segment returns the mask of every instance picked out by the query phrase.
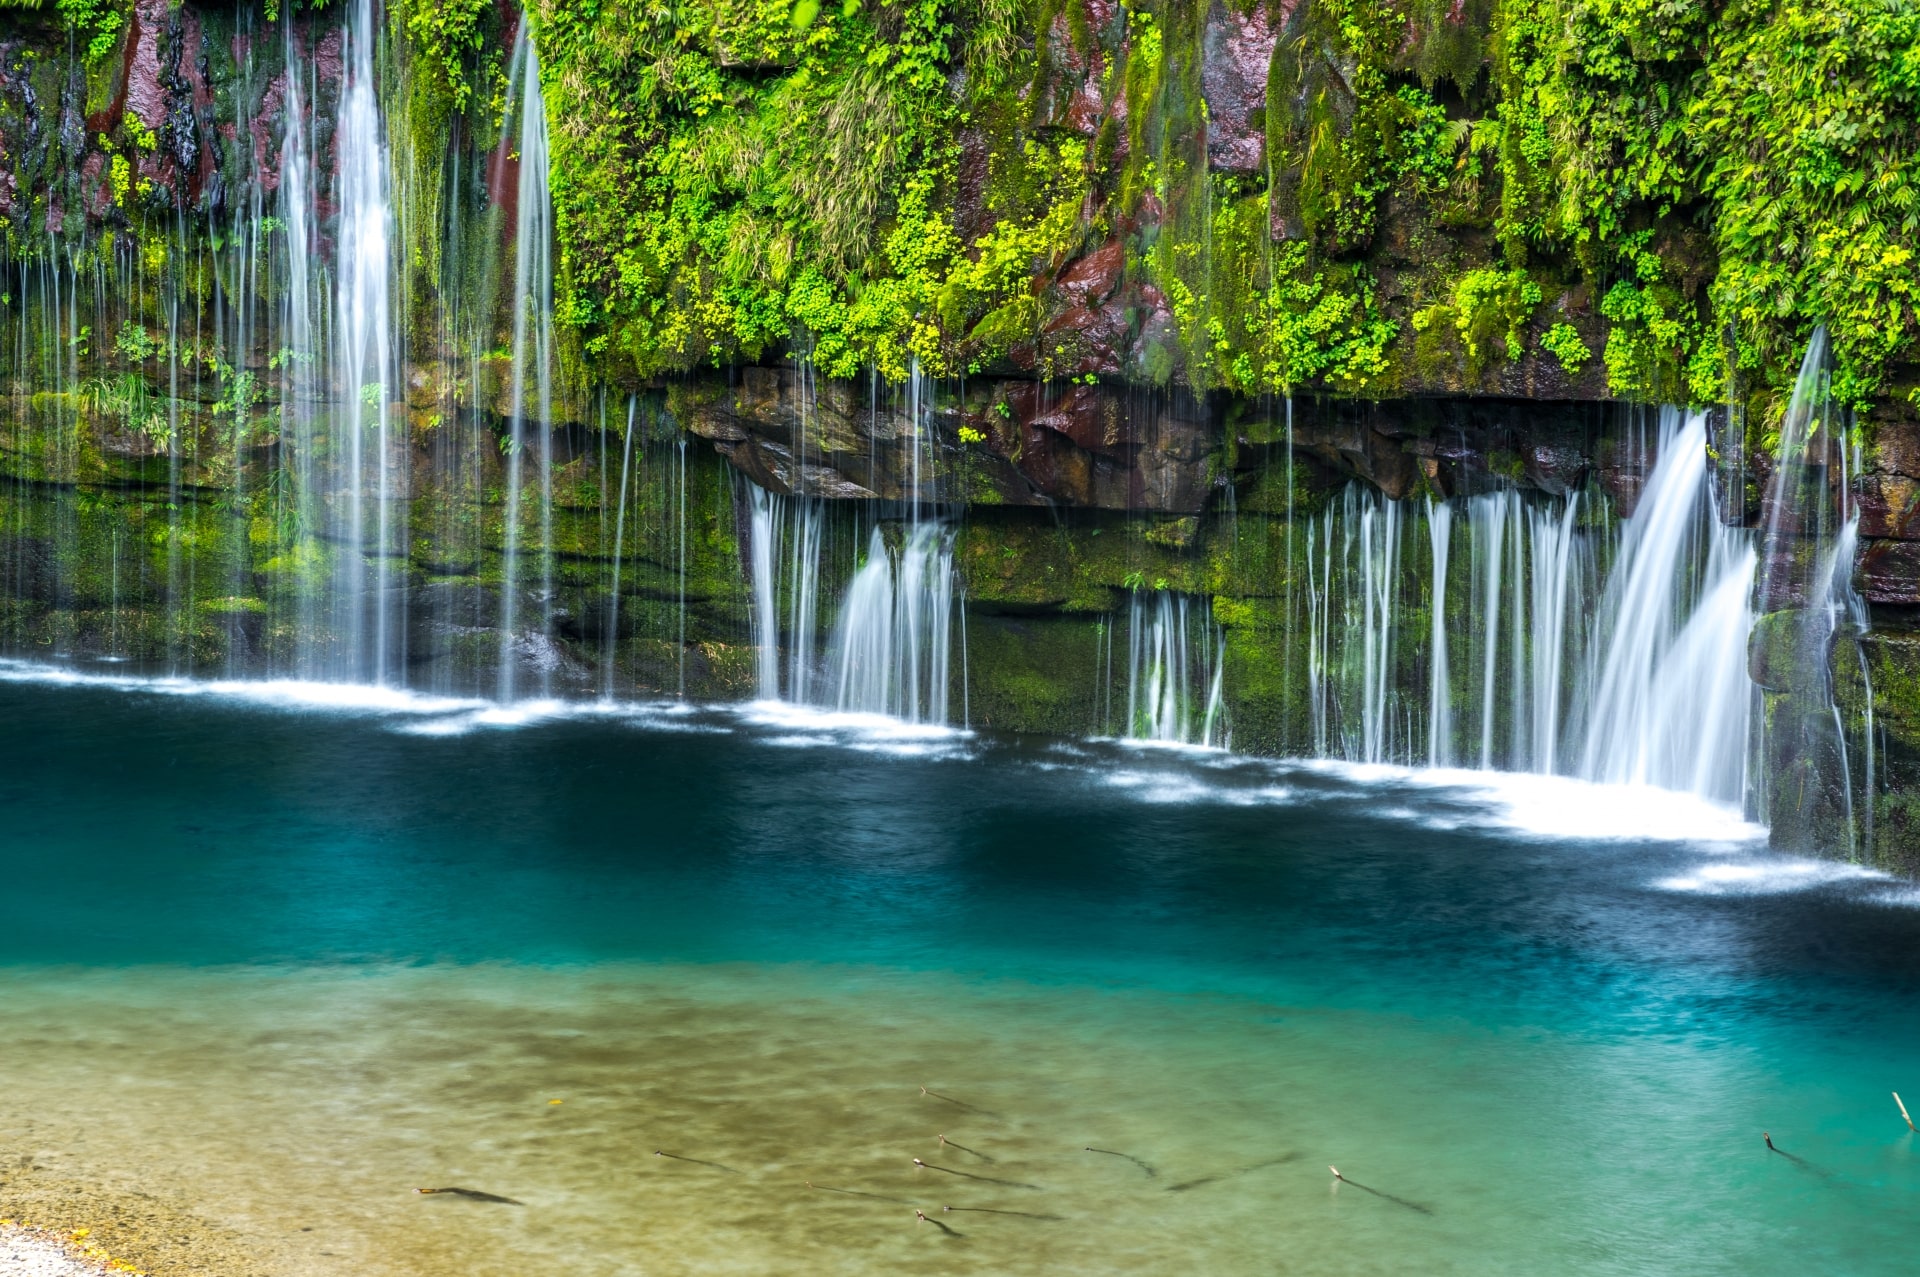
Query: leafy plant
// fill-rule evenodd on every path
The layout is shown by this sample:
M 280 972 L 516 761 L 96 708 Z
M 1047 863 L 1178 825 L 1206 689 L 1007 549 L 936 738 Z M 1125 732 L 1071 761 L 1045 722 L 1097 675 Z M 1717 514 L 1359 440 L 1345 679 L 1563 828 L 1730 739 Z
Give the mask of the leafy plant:
M 1588 360 L 1592 357 L 1592 353 L 1571 323 L 1560 322 L 1553 325 L 1541 337 L 1540 346 L 1557 359 L 1563 369 L 1569 376 L 1577 375 Z
M 115 0 L 57 0 L 57 8 L 76 37 L 85 41 L 85 57 L 90 62 L 97 62 L 113 50 L 118 42 L 123 16 Z

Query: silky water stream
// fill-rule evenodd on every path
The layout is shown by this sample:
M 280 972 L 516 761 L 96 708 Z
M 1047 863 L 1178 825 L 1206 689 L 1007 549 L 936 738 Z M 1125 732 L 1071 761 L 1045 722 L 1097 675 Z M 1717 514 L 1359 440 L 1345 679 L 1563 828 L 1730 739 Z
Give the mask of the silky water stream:
M 1888 1092 L 1920 1085 L 1913 999 L 1920 921 L 1906 887 L 1844 866 L 1776 858 L 1753 826 L 1694 798 L 1545 777 L 1258 760 L 1158 745 L 1024 741 L 788 707 L 494 705 L 375 689 L 100 679 L 14 664 L 0 682 L 7 830 L 0 852 L 0 1162 L 186 1205 L 286 1274 L 963 1273 L 1894 1273 L 1909 1269 L 1920 1166 Z M 518 1206 L 412 1192 L 447 1184 L 512 1197 Z

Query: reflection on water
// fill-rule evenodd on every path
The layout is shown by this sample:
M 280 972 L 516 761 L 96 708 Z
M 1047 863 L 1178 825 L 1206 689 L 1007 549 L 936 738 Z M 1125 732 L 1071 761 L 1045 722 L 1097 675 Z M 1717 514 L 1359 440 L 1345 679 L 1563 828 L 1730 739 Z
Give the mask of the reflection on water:
M 257 1243 L 283 1273 L 1175 1273 L 1904 1272 L 1920 1173 L 1890 1097 L 1920 1048 L 1908 995 L 1920 973 L 1920 918 L 1895 883 L 1771 856 L 1736 815 L 1688 800 L 1551 779 L 1268 762 L 1115 742 L 1024 742 L 771 707 L 352 705 L 319 693 L 116 685 L 45 688 L 21 672 L 0 694 L 0 876 L 0 1165 L 13 1158 L 185 1203 Z M 411 1190 L 447 1185 L 515 1198 L 519 1207 Z

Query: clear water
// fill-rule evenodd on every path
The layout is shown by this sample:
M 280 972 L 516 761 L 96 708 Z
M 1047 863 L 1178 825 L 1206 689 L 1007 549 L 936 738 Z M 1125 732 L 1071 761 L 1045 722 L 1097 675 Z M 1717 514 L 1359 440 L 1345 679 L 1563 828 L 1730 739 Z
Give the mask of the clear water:
M 1888 1092 L 1920 1100 L 1920 917 L 1897 882 L 1766 854 L 1750 826 L 1694 800 L 1548 778 L 1252 761 L 1195 749 L 994 739 L 784 708 L 498 706 L 307 686 L 70 681 L 17 665 L 1 670 L 0 1144 L 67 1171 L 181 1199 L 252 1239 L 288 1274 L 880 1273 L 1906 1273 L 1919 1235 L 1920 1165 Z M 448 1183 L 507 1195 L 523 1207 L 413 1195 Z

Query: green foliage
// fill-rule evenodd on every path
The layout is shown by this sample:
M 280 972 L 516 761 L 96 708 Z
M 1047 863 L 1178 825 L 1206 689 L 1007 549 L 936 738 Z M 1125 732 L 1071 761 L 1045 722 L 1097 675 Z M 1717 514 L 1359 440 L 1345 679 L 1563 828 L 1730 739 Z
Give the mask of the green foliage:
M 1914 251 L 1920 237 L 1920 10 L 1906 0 L 1811 0 L 1807 3 L 1765 4 L 1737 0 L 1726 7 L 1710 38 L 1711 55 L 1691 105 L 1691 126 L 1703 149 L 1700 184 L 1716 198 L 1720 269 L 1712 287 L 1716 310 L 1736 334 L 1738 364 L 1751 369 L 1788 362 L 1814 322 L 1829 324 L 1838 364 L 1833 389 L 1845 401 L 1860 402 L 1881 390 L 1883 365 L 1918 337 Z
M 1519 360 L 1524 350 L 1522 331 L 1543 298 L 1542 288 L 1523 270 L 1502 271 L 1483 268 L 1467 272 L 1456 283 L 1452 308 L 1453 322 L 1472 367 L 1483 364 L 1491 341 L 1499 338 L 1508 361 Z
M 1265 101 L 1250 120 L 1214 120 L 1203 74 L 1224 14 L 1249 13 L 1253 0 L 1135 0 L 1117 11 L 1076 0 L 539 0 L 530 10 L 549 108 L 558 235 L 557 316 L 578 372 L 635 380 L 781 355 L 808 356 L 825 376 L 1031 372 L 1046 379 L 1104 375 L 1258 395 L 1316 386 L 1342 393 L 1389 394 L 1407 372 L 1550 357 L 1571 375 L 1600 357 L 1615 395 L 1704 400 L 1783 384 L 1812 325 L 1828 324 L 1839 363 L 1835 390 L 1856 405 L 1884 392 L 1886 364 L 1912 359 L 1920 333 L 1914 278 L 1920 202 L 1920 10 L 1909 0 L 1728 0 L 1718 8 L 1693 0 L 1308 0 L 1264 9 L 1277 34 Z M 396 76 L 395 181 L 410 203 L 409 284 L 422 298 L 443 283 L 436 247 L 446 145 L 492 146 L 499 119 L 503 18 L 491 0 L 395 0 L 386 8 Z M 146 220 L 165 200 L 136 171 L 161 140 L 132 114 L 94 126 L 113 229 L 134 238 L 148 273 L 179 272 L 185 295 L 211 296 L 209 271 Z M 1089 332 L 1059 275 L 1098 247 L 1121 263 L 1091 304 L 1130 327 L 1120 342 Z M 107 58 L 125 30 L 128 0 L 53 0 L 89 61 Z M 1250 128 L 1266 160 L 1217 170 L 1209 141 Z
M 1607 353 L 1610 383 L 1621 394 L 1683 393 L 1702 399 L 1723 393 L 1726 358 L 1779 384 L 1815 322 L 1830 325 L 1839 364 L 1835 391 L 1858 404 L 1880 389 L 1883 365 L 1917 337 L 1911 246 L 1920 227 L 1920 126 L 1920 11 L 1905 0 L 1813 0 L 1805 5 L 1739 0 L 1715 14 L 1703 5 L 1657 0 L 1502 0 L 1496 24 L 1502 202 L 1498 231 L 1511 256 L 1565 249 L 1594 277 L 1610 277 L 1602 313 L 1614 322 Z M 1712 256 L 1683 248 L 1663 230 L 1684 219 L 1698 219 L 1711 233 Z M 1711 279 L 1712 322 L 1686 294 L 1687 278 Z M 1720 329 L 1732 330 L 1734 350 L 1720 351 Z
M 162 351 L 162 345 L 154 340 L 143 325 L 131 320 L 124 322 L 115 340 L 115 352 L 127 363 L 143 363 Z
M 1406 16 L 1392 5 L 1373 0 L 1312 0 L 1299 11 L 1303 16 L 1277 49 L 1269 92 L 1268 142 L 1278 202 L 1284 215 L 1294 217 L 1333 254 L 1366 250 L 1376 232 L 1382 198 L 1398 186 L 1408 195 L 1431 198 L 1446 192 L 1453 174 L 1457 140 L 1448 127 L 1446 113 L 1424 88 L 1394 82 L 1391 71 L 1406 37 Z
M 877 260 L 883 222 L 897 215 L 910 164 L 927 186 L 953 110 L 944 85 L 956 40 L 942 5 L 922 0 L 901 9 L 826 11 L 798 28 L 786 0 L 731 0 L 678 14 L 623 0 L 589 6 L 549 3 L 536 10 L 554 128 L 554 197 L 562 231 L 560 318 L 583 336 L 589 354 L 616 347 L 644 373 L 757 354 L 789 336 L 791 310 L 823 324 L 829 350 L 870 348 L 880 336 L 902 337 L 904 297 L 873 295 L 862 285 L 894 274 Z
M 405 30 L 413 42 L 415 56 L 422 59 L 446 95 L 454 112 L 465 111 L 474 96 L 476 76 L 473 68 L 484 47 L 488 26 L 485 18 L 497 8 L 492 0 L 406 0 L 404 7 Z
M 290 13 L 299 9 L 318 10 L 326 8 L 332 0 L 285 0 L 287 9 Z M 267 22 L 277 22 L 280 16 L 282 0 L 264 0 L 264 12 Z
M 90 62 L 97 62 L 113 50 L 117 43 L 123 21 L 122 4 L 115 0 L 57 0 L 57 9 L 78 38 L 85 41 L 86 59 Z
M 1540 346 L 1558 360 L 1563 370 L 1570 376 L 1577 375 L 1593 354 L 1572 324 L 1561 322 L 1553 325 L 1540 339 Z

